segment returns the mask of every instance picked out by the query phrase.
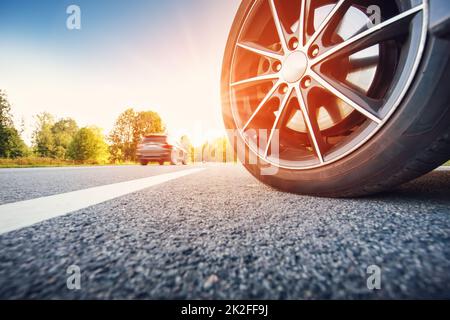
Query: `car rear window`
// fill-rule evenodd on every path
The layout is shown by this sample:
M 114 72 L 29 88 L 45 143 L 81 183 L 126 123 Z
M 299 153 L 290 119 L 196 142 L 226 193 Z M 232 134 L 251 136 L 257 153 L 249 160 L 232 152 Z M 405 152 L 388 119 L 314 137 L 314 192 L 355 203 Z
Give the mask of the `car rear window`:
M 166 143 L 167 139 L 167 137 L 163 136 L 153 136 L 151 137 L 147 137 L 143 138 L 142 142 L 145 143 L 151 142 L 160 143 Z

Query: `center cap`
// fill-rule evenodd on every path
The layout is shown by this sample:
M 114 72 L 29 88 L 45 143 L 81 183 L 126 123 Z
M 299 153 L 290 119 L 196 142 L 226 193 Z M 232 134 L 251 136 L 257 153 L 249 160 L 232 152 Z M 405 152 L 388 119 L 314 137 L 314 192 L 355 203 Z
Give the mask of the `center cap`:
M 290 54 L 285 60 L 283 65 L 282 74 L 286 82 L 293 83 L 299 81 L 305 73 L 308 65 L 308 61 L 306 55 L 299 51 L 297 51 Z

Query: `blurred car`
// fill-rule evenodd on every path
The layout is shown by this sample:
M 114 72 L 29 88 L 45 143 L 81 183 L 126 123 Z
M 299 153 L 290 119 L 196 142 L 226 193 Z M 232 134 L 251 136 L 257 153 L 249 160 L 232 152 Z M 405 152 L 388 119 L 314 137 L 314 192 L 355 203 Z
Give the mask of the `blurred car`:
M 169 162 L 173 165 L 182 164 L 187 166 L 188 158 L 188 151 L 177 142 L 169 137 L 168 135 L 156 134 L 143 137 L 137 149 L 137 159 L 142 165 L 146 165 L 150 162 L 157 162 L 162 166 L 165 162 Z

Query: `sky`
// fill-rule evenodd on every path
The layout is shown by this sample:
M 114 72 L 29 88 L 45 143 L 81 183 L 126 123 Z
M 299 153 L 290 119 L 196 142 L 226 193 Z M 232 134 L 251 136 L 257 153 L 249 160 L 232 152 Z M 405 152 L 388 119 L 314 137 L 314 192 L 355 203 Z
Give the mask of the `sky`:
M 12 105 L 14 118 L 18 124 L 24 119 L 25 127 L 24 139 L 29 143 L 34 124 L 34 115 L 44 111 L 49 112 L 58 118 L 73 117 L 81 126 L 96 125 L 103 129 L 106 134 L 110 131 L 118 115 L 130 106 L 138 110 L 152 110 L 161 114 L 170 134 L 177 136 L 188 134 L 196 145 L 223 132 L 220 99 L 220 82 L 221 64 L 229 30 L 241 0 L 70 0 L 0 0 L 0 88 L 5 90 Z M 70 30 L 66 27 L 67 7 L 73 4 L 81 8 L 81 30 Z

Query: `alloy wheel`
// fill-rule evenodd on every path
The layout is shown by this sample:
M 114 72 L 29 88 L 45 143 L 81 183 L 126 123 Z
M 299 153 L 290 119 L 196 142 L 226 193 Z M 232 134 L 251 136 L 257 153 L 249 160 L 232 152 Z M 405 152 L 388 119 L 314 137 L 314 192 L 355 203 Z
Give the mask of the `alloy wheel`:
M 301 170 L 324 166 L 343 158 L 367 143 L 391 118 L 405 96 L 417 70 L 425 46 L 428 9 L 426 1 L 336 0 L 256 0 L 247 13 L 234 46 L 228 86 L 232 117 L 241 137 L 252 152 L 264 161 L 280 167 Z M 272 148 L 276 141 L 279 148 Z

